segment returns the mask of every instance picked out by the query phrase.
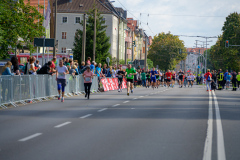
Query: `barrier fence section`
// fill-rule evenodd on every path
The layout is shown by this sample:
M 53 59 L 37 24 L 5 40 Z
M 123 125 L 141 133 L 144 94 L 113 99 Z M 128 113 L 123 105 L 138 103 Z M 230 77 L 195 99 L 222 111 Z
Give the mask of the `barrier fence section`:
M 36 102 L 36 100 L 40 101 L 48 99 L 50 97 L 58 96 L 57 86 L 56 75 L 50 76 L 52 75 L 34 75 L 12 76 L 7 76 L 3 75 L 5 76 L 0 76 L 0 107 L 3 108 L 7 108 L 5 104 L 11 104 L 16 107 L 19 106 L 15 103 L 19 103 L 26 104 L 26 101 L 30 101 L 34 103 Z M 82 75 L 73 76 L 71 75 L 66 75 L 67 84 L 65 90 L 65 94 L 66 96 L 70 96 L 77 95 L 85 93 L 84 86 L 84 80 Z M 98 92 L 98 78 L 94 77 L 92 81 L 91 93 L 92 92 Z
M 105 91 L 110 91 L 119 89 L 119 85 L 118 78 L 101 78 L 101 80 L 100 80 L 103 86 L 104 91 L 107 92 Z M 127 87 L 127 82 L 125 78 L 124 78 L 122 82 L 122 89 L 128 88 Z

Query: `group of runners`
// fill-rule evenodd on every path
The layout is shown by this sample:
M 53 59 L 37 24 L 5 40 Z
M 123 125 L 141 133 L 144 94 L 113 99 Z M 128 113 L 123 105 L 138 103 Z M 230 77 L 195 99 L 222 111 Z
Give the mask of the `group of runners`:
M 168 70 L 167 72 L 163 73 L 162 73 L 158 70 L 157 70 L 153 67 L 151 71 L 149 69 L 145 72 L 144 70 L 141 71 L 142 81 L 142 86 L 147 88 L 151 87 L 153 89 L 161 87 L 174 87 L 176 80 L 178 83 L 180 88 L 184 87 L 183 86 L 187 87 L 187 85 L 192 87 L 196 77 L 193 74 L 189 73 L 189 74 L 185 76 L 184 72 L 181 70 L 178 72 Z M 128 64 L 127 68 L 124 73 L 123 69 L 122 71 L 122 67 L 120 67 L 117 73 L 118 80 L 119 84 L 119 92 L 122 92 L 122 82 L 124 77 L 126 77 L 127 83 L 127 95 L 129 96 L 131 91 L 131 93 L 133 93 L 134 83 L 134 76 L 136 76 L 138 74 L 136 70 L 134 68 L 133 69 L 131 64 Z

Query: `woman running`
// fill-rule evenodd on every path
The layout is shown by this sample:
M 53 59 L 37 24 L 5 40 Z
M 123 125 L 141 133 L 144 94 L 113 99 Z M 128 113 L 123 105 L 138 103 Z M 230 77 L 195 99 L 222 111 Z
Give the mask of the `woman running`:
M 172 71 L 172 89 L 174 87 L 176 79 L 176 76 L 175 71 Z
M 87 65 L 86 70 L 83 74 L 84 81 L 85 93 L 85 98 L 86 96 L 89 100 L 90 95 L 90 91 L 92 83 L 92 78 L 93 80 L 94 73 L 91 71 L 89 65 L 88 67 Z
M 125 73 L 122 69 L 122 68 L 121 66 L 118 72 L 117 71 L 118 79 L 119 87 L 119 91 L 117 92 L 122 92 L 122 84 L 123 78 L 125 74 Z

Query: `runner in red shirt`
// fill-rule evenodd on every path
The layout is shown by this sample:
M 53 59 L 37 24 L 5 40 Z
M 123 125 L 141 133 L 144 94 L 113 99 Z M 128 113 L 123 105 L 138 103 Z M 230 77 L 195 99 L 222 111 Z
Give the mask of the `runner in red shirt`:
M 175 84 L 176 76 L 174 69 L 172 72 L 172 88 L 173 88 Z
M 167 81 L 166 81 L 169 88 L 171 82 L 172 76 L 172 74 L 169 69 L 167 73 L 166 72 Z

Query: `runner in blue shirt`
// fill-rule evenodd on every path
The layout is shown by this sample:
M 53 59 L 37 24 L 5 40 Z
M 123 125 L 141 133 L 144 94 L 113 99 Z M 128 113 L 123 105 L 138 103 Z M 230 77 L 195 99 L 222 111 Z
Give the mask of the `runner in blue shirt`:
M 156 71 L 154 67 L 153 67 L 152 71 L 150 73 L 151 81 L 151 83 L 153 90 L 156 86 L 156 75 L 159 75 L 157 71 Z
M 228 71 L 227 69 L 226 72 L 224 73 L 223 86 L 223 90 L 225 86 L 227 81 Z

